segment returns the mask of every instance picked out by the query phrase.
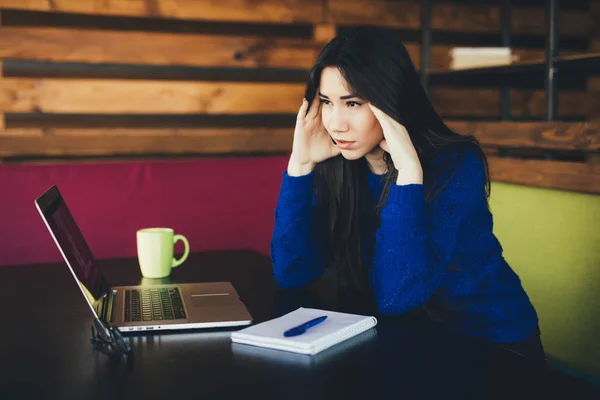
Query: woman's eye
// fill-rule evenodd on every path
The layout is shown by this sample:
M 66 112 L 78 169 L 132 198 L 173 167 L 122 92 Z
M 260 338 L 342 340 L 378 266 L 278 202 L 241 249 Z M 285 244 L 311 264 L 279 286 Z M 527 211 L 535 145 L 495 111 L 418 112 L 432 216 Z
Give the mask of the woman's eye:
M 357 107 L 361 105 L 362 104 L 354 101 L 349 101 L 348 103 L 347 101 L 347 106 L 352 107 Z M 326 99 L 320 98 L 320 102 L 324 104 L 328 105 L 332 104 L 331 101 Z

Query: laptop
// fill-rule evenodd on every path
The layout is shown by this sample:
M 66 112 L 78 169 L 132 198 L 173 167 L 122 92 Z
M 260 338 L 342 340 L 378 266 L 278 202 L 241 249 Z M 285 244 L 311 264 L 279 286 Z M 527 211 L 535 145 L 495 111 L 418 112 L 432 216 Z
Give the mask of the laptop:
M 123 332 L 231 327 L 251 324 L 252 318 L 233 286 L 230 282 L 222 282 L 121 286 L 110 286 L 99 268 L 87 243 L 57 187 L 53 186 L 35 200 L 36 206 L 49 231 L 87 302 L 96 317 Z

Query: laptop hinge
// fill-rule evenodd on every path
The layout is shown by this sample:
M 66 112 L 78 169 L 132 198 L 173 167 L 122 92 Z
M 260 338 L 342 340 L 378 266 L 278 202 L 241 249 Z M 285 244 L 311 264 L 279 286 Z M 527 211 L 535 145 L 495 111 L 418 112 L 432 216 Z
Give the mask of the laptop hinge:
M 108 300 L 104 302 L 107 303 L 106 310 L 106 317 L 105 321 L 110 324 L 110 323 L 114 322 L 115 315 L 116 297 L 117 291 L 115 290 L 110 290 L 108 294 L 105 296 L 108 296 Z
M 96 304 L 96 311 L 100 319 L 101 320 L 105 322 L 107 321 L 106 317 L 108 305 L 107 296 L 108 296 L 110 292 L 108 292 L 100 297 L 97 301 Z

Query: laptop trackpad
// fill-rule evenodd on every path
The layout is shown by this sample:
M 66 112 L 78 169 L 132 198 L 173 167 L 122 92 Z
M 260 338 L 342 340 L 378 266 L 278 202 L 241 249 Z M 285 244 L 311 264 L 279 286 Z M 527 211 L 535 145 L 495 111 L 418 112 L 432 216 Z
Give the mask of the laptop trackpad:
M 192 303 L 194 307 L 204 307 L 225 306 L 233 304 L 237 302 L 238 300 L 236 296 L 233 296 L 228 293 L 224 293 L 222 294 L 192 294 L 191 297 Z

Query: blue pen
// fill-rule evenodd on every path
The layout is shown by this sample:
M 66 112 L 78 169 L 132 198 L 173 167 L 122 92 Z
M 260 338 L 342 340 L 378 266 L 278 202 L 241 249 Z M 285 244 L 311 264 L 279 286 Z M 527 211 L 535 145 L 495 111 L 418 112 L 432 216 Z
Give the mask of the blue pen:
M 327 316 L 323 316 L 316 318 L 306 322 L 302 324 L 285 331 L 284 334 L 285 337 L 290 337 L 299 335 L 305 333 L 307 329 L 319 324 L 327 319 Z

